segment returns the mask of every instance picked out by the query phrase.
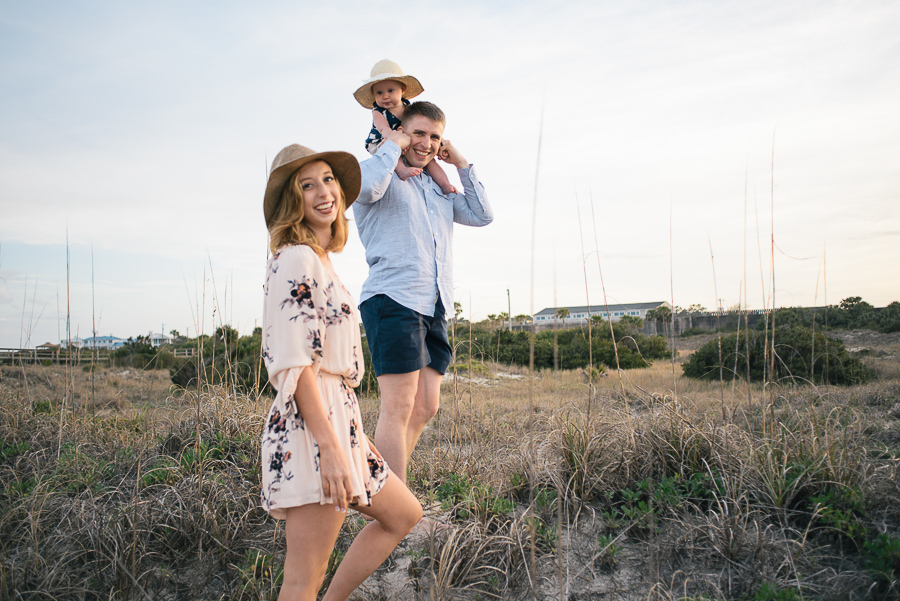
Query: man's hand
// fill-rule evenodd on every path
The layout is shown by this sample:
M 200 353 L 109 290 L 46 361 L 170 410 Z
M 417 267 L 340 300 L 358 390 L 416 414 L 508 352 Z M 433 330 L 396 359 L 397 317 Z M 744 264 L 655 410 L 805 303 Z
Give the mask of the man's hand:
M 468 162 L 455 146 L 448 140 L 444 139 L 441 147 L 437 155 L 440 160 L 450 163 L 459 169 L 464 169 L 470 166 Z
M 385 140 L 390 140 L 399 146 L 401 150 L 405 150 L 410 145 L 411 141 L 409 137 L 402 132 L 402 126 L 395 131 L 391 129 L 385 116 L 379 111 L 373 109 L 373 124 Z
M 402 126 L 396 130 L 389 130 L 387 134 L 383 134 L 384 139 L 392 141 L 396 144 L 403 150 L 410 146 L 411 140 L 409 136 L 402 132 Z

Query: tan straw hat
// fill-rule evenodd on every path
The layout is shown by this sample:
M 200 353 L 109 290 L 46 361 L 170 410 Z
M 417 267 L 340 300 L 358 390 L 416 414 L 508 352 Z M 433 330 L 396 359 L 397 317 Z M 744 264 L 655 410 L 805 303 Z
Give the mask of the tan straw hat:
M 388 80 L 398 80 L 406 86 L 401 97 L 409 99 L 417 96 L 423 92 L 423 87 L 415 77 L 405 74 L 398 64 L 388 59 L 384 59 L 375 64 L 371 71 L 371 76 L 354 92 L 354 96 L 363 107 L 372 109 L 375 101 L 372 91 L 372 85 L 378 82 Z
M 355 201 L 359 194 L 361 186 L 361 173 L 359 164 L 356 158 L 349 153 L 341 151 L 323 152 L 319 153 L 298 144 L 293 144 L 281 150 L 273 160 L 264 196 L 264 216 L 268 227 L 280 199 L 283 188 L 294 173 L 307 163 L 320 160 L 328 163 L 341 186 L 346 200 L 345 210 Z

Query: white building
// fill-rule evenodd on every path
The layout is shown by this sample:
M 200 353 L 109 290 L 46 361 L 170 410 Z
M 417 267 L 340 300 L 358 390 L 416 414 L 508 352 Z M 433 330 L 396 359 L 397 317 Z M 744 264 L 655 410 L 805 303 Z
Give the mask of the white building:
M 84 341 L 76 336 L 69 340 L 61 340 L 60 345 L 61 349 L 75 349 L 82 348 Z
M 161 333 L 154 333 L 150 332 L 148 335 L 149 342 L 152 347 L 159 347 L 168 344 L 170 344 L 174 341 L 171 337 Z
M 562 325 L 574 325 L 587 322 L 592 316 L 599 316 L 606 320 L 618 321 L 625 315 L 645 320 L 647 312 L 662 306 L 672 307 L 666 300 L 659 302 L 647 302 L 609 305 L 577 306 L 554 307 L 546 308 L 535 314 L 534 319 L 535 324 L 545 324 L 558 323 Z M 568 314 L 564 319 L 557 316 L 558 311 L 563 308 L 568 310 Z
M 97 336 L 86 338 L 80 341 L 81 348 L 92 350 L 104 349 L 105 350 L 114 350 L 124 346 L 126 340 L 109 335 L 110 336 Z M 73 339 L 73 346 L 75 342 Z

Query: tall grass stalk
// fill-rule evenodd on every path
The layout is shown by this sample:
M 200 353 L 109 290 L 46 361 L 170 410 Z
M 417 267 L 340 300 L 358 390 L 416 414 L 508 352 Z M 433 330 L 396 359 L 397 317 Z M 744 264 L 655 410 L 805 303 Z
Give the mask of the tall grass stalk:
M 769 321 L 770 315 L 768 310 L 768 304 L 769 296 L 766 292 L 764 271 L 762 255 L 762 249 L 760 237 L 760 228 L 758 210 L 758 203 L 754 201 L 756 231 L 761 291 L 762 295 L 764 311 L 763 319 L 764 327 L 763 364 L 764 368 L 762 392 L 763 426 L 764 432 L 767 427 L 767 420 L 765 410 L 769 403 L 766 372 L 768 350 L 769 346 L 768 338 L 769 334 Z
M 725 408 L 723 362 L 722 355 L 721 335 L 720 326 L 720 312 L 718 309 L 718 298 L 717 283 L 713 250 L 710 238 L 708 234 L 708 243 L 710 251 L 714 289 L 716 304 L 712 306 L 716 307 L 716 320 L 717 330 L 716 334 L 718 350 L 719 366 L 720 394 L 723 416 L 724 421 L 726 417 Z
M 732 372 L 734 376 L 732 380 L 732 396 L 734 398 L 737 379 L 737 374 L 739 354 L 740 336 L 740 318 L 737 321 L 737 329 L 735 341 L 735 355 L 734 366 Z M 740 298 L 741 290 L 743 286 L 743 282 L 739 286 L 739 291 L 738 298 Z M 748 375 L 747 382 L 749 386 L 749 373 Z
M 26 277 L 24 289 L 23 300 L 22 313 L 20 331 L 20 337 L 19 348 L 23 350 L 23 339 L 25 327 L 25 308 L 27 304 L 27 277 Z M 28 380 L 24 364 L 23 353 L 19 353 L 18 360 L 19 358 L 19 363 L 22 374 L 26 399 L 30 398 L 28 390 Z
M 766 386 L 774 380 L 775 374 L 775 319 L 776 297 L 775 254 L 774 229 L 774 163 L 775 141 L 775 133 L 773 130 L 770 173 L 770 264 L 771 286 L 771 317 L 769 325 L 771 327 L 771 331 L 768 361 L 769 368 L 767 377 L 765 382 Z
M 93 406 L 95 397 L 94 377 L 95 359 L 97 352 L 97 326 L 96 319 L 95 296 L 95 275 L 94 262 L 93 243 L 91 243 L 91 279 L 92 301 L 92 334 L 93 340 L 91 352 L 90 374 L 91 392 L 91 403 Z
M 829 361 L 830 355 L 829 348 L 828 325 L 827 281 L 827 243 L 823 243 L 823 264 L 822 268 L 823 278 L 823 301 L 825 306 L 824 313 L 825 352 L 825 361 L 824 380 L 825 384 L 829 384 Z
M 599 257 L 599 247 L 592 191 L 589 191 L 589 198 L 591 207 L 592 225 L 594 234 L 595 250 L 595 256 L 597 260 L 598 273 L 600 278 L 601 286 L 606 314 L 613 346 L 618 381 L 619 381 L 622 398 L 629 420 L 631 419 L 628 398 L 625 391 L 624 381 L 620 365 L 616 340 L 608 303 L 603 275 Z
M 671 317 L 671 330 L 672 358 L 671 362 L 672 370 L 673 392 L 673 399 L 677 404 L 677 386 L 676 363 L 676 357 L 677 353 L 675 337 L 675 313 L 674 290 L 673 228 L 673 205 L 670 200 L 669 239 L 670 277 L 670 298 L 672 306 Z
M 581 247 L 581 252 L 586 300 L 588 319 L 588 352 L 589 356 L 588 373 L 588 393 L 587 412 L 590 417 L 591 414 L 591 407 L 594 393 L 593 376 L 592 337 L 592 329 L 591 308 L 587 272 L 587 257 L 585 256 L 581 214 L 580 213 L 580 205 L 576 190 L 575 197 L 577 211 L 578 225 Z
M 814 369 L 816 361 L 815 347 L 816 317 L 816 309 L 817 303 L 820 272 L 818 272 L 817 276 L 812 314 L 812 320 L 811 329 L 812 333 L 811 338 L 811 349 L 810 372 L 810 382 L 815 382 Z
M 529 506 L 528 515 L 530 523 L 534 524 L 533 513 L 535 470 L 531 460 L 534 456 L 534 438 L 533 433 L 534 411 L 534 363 L 535 331 L 534 318 L 530 329 L 529 356 L 529 415 L 527 421 L 527 433 L 529 440 L 529 460 L 527 464 L 529 488 Z M 532 209 L 531 256 L 530 281 L 530 314 L 534 317 L 535 263 L 536 231 L 538 200 L 538 191 L 543 130 L 544 108 L 542 104 L 539 126 L 539 130 L 535 168 Z M 532 568 L 531 574 L 536 574 L 536 547 L 535 534 L 532 528 L 530 535 L 530 560 Z M 536 597 L 537 580 L 529 576 L 529 584 L 532 596 Z
M 66 350 L 67 359 L 65 365 L 65 388 L 62 405 L 60 409 L 57 454 L 57 461 L 61 454 L 65 411 L 70 393 L 74 387 L 74 375 L 72 371 L 74 367 L 69 359 L 72 351 L 71 326 L 71 315 L 70 254 L 68 234 L 68 228 L 66 228 L 66 278 L 67 300 L 66 329 L 66 335 L 67 339 Z M 70 387 L 70 378 L 72 386 Z
M 747 273 L 747 239 L 748 219 L 747 215 L 748 207 L 748 185 L 749 175 L 745 167 L 745 179 L 743 213 L 743 252 L 742 256 L 743 276 L 742 282 L 743 296 L 743 310 L 745 338 L 745 354 L 747 374 L 746 380 L 747 384 L 747 396 L 748 406 L 752 406 L 752 390 L 750 374 L 749 335 L 749 308 L 747 296 L 748 292 L 749 284 Z M 740 320 L 740 314 L 737 319 Z

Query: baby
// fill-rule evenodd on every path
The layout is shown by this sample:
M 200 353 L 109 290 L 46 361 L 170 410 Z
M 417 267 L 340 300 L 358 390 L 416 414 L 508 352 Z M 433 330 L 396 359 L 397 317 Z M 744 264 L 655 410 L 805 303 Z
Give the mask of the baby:
M 386 59 L 377 63 L 371 70 L 371 77 L 354 93 L 354 97 L 365 108 L 373 108 L 373 125 L 365 144 L 368 152 L 373 155 L 384 142 L 384 134 L 390 130 L 396 130 L 400 126 L 406 106 L 410 104 L 409 99 L 422 93 L 423 88 L 416 78 L 405 74 L 397 63 Z M 457 193 L 457 189 L 451 184 L 446 173 L 433 159 L 425 166 L 425 170 L 440 187 L 444 194 Z M 422 169 L 407 166 L 401 156 L 395 170 L 402 181 L 421 173 Z

